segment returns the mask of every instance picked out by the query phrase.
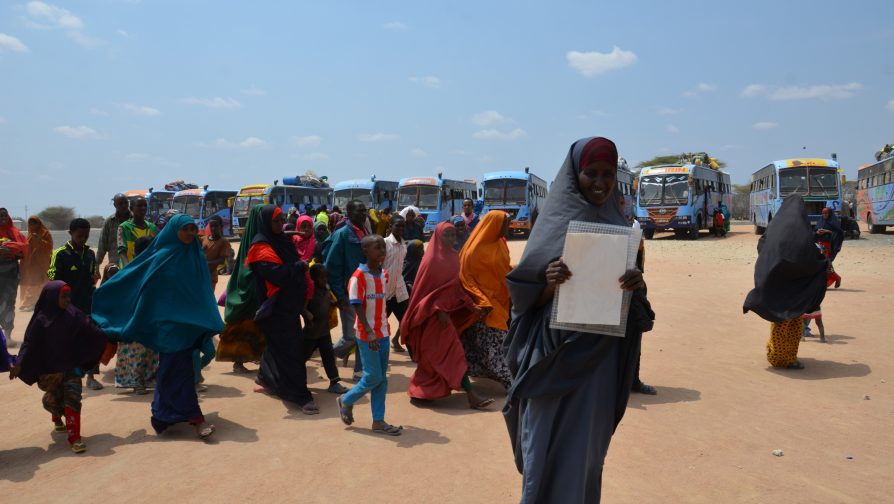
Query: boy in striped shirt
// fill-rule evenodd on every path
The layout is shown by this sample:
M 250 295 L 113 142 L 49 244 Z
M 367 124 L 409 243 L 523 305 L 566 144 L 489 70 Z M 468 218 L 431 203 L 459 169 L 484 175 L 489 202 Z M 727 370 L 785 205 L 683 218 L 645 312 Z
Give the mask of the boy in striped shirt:
M 387 319 L 385 294 L 389 279 L 387 271 L 381 267 L 386 257 L 386 247 L 384 239 L 377 235 L 367 235 L 361 241 L 361 248 L 366 258 L 366 264 L 360 264 L 351 277 L 348 283 L 348 295 L 350 304 L 355 313 L 355 325 L 358 353 L 363 365 L 363 374 L 361 379 L 351 390 L 337 398 L 337 402 L 341 419 L 347 426 L 353 423 L 353 405 L 369 392 L 372 412 L 372 432 L 394 436 L 400 435 L 403 428 L 391 425 L 385 422 L 385 402 L 387 390 L 387 379 L 386 375 L 390 347 L 389 343 L 390 329 Z

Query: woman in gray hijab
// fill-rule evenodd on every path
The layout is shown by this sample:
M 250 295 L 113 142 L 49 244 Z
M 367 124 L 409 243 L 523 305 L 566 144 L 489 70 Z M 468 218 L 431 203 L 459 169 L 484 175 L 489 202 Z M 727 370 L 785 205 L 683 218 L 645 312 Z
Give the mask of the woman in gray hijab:
M 613 142 L 604 138 L 586 138 L 573 143 L 556 178 L 519 264 L 507 277 L 512 303 L 512 320 L 504 348 L 513 379 L 503 412 L 509 432 L 518 469 L 523 475 L 522 503 L 594 503 L 600 501 L 602 468 L 612 434 L 623 416 L 631 389 L 642 332 L 651 329 L 652 313 L 644 294 L 645 284 L 640 270 L 629 270 L 619 280 L 620 288 L 634 292 L 625 338 L 550 328 L 551 301 L 557 287 L 573 274 L 561 259 L 569 220 L 629 226 L 613 190 L 616 186 L 617 150 Z

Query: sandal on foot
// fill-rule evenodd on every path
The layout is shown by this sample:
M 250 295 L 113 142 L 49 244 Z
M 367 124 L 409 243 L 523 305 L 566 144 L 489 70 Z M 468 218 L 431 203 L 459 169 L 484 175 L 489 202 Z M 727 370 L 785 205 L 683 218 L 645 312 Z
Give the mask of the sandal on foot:
M 320 409 L 313 400 L 312 400 L 307 403 L 301 406 L 301 412 L 306 415 L 315 415 L 320 414 Z
M 487 398 L 480 401 L 474 405 L 470 405 L 470 408 L 478 410 L 487 410 L 487 407 L 494 403 L 496 401 L 492 398 Z
M 350 390 L 339 382 L 334 382 L 327 388 L 327 392 L 342 395 Z
M 74 453 L 79 454 L 85 452 L 87 448 L 85 443 L 81 440 L 80 440 L 73 442 L 71 445 L 71 449 Z
M 54 428 L 53 432 L 60 433 L 68 432 L 65 425 L 61 420 L 57 422 L 54 422 Z
M 89 377 L 86 383 L 87 387 L 91 390 L 102 390 L 104 387 L 101 383 L 94 378 L 90 378 Z
M 806 367 L 801 362 L 796 360 L 795 362 L 787 366 L 786 365 L 786 369 L 790 369 L 799 370 L 803 369 Z
M 239 374 L 249 373 L 250 371 L 245 367 L 243 363 L 237 362 L 233 364 L 233 372 Z
M 392 347 L 395 352 L 400 353 L 404 353 L 405 349 L 401 346 L 399 341 L 396 339 L 392 339 Z
M 216 430 L 215 426 L 212 424 L 203 423 L 195 426 L 198 437 L 202 439 L 206 439 L 212 435 Z
M 391 436 L 399 436 L 402 434 L 403 428 L 402 426 L 395 426 L 385 423 L 382 426 L 372 429 L 373 433 Z
M 631 390 L 634 392 L 639 393 L 647 395 L 657 395 L 657 389 L 653 386 L 640 382 L 639 383 L 635 383 Z
M 344 424 L 349 426 L 353 424 L 354 420 L 352 411 L 353 407 L 344 405 L 342 400 L 342 396 L 338 396 L 336 400 L 341 420 Z

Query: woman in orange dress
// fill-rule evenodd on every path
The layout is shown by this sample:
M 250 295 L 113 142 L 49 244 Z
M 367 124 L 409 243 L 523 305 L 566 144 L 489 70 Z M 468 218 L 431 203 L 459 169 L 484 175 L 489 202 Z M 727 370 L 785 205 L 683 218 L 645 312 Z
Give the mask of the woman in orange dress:
M 38 298 L 44 285 L 49 281 L 47 275 L 48 270 L 53 250 L 53 240 L 50 232 L 38 216 L 31 216 L 28 220 L 28 247 L 21 264 L 21 294 L 22 298 L 21 311 L 33 311 Z

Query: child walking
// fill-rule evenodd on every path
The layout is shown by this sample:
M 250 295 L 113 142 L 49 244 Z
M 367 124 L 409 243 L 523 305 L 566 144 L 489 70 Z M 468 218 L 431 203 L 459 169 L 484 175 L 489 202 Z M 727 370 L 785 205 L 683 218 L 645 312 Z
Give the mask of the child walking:
M 86 370 L 90 369 L 98 363 L 106 345 L 106 338 L 102 331 L 90 322 L 86 315 L 73 305 L 71 288 L 62 281 L 52 281 L 44 286 L 27 329 L 15 366 L 10 371 L 10 379 L 19 378 L 28 385 L 36 383 L 43 392 L 43 407 L 51 413 L 55 432 L 67 432 L 72 451 L 80 454 L 87 449 L 80 435 L 82 380 Z
M 367 260 L 365 264 L 360 264 L 348 282 L 348 295 L 350 304 L 355 313 L 355 326 L 357 338 L 357 348 L 363 364 L 363 373 L 359 382 L 347 393 L 337 398 L 337 402 L 341 419 L 346 425 L 351 425 L 354 421 L 352 409 L 355 403 L 369 392 L 371 396 L 372 421 L 372 432 L 392 436 L 401 435 L 403 427 L 391 425 L 385 422 L 385 402 L 387 390 L 387 379 L 386 375 L 390 348 L 389 342 L 390 332 L 385 305 L 385 294 L 388 282 L 388 272 L 382 268 L 386 255 L 386 247 L 384 239 L 377 235 L 367 235 L 361 241 L 361 248 Z
M 307 310 L 311 316 L 305 319 L 305 326 L 302 332 L 303 340 L 303 354 L 305 363 L 313 354 L 318 349 L 326 374 L 330 381 L 327 391 L 331 393 L 343 394 L 349 390 L 341 384 L 330 334 L 330 312 L 335 309 L 334 297 L 331 293 L 328 286 L 328 276 L 324 265 L 317 263 L 312 266 L 309 273 L 314 285 L 313 295 L 308 304 Z M 337 323 L 337 312 L 335 315 Z

